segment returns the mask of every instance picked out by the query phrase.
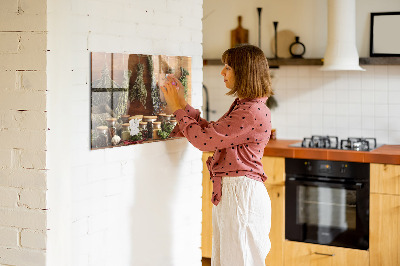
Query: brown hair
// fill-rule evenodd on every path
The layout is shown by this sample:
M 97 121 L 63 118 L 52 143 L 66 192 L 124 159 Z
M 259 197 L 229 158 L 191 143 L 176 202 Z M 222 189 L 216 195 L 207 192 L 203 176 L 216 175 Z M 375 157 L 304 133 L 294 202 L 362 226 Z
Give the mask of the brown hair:
M 252 99 L 262 97 L 268 97 L 273 95 L 269 70 L 268 62 L 262 50 L 255 46 L 251 45 L 241 45 L 234 48 L 230 48 L 224 52 L 221 59 L 223 63 L 228 65 L 234 70 L 235 80 L 234 88 L 229 91 L 226 95 L 233 95 L 240 98 L 250 98 Z

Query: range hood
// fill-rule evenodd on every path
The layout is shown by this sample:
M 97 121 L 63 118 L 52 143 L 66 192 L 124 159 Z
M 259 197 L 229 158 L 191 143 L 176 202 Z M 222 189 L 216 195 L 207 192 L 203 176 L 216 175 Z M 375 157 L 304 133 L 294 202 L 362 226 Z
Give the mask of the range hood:
M 356 46 L 356 21 L 355 17 L 356 13 L 356 7 L 355 0 L 328 0 L 328 40 L 327 47 L 325 52 L 323 65 L 319 70 L 326 71 L 334 71 L 347 70 L 366 71 L 359 66 L 359 57 Z

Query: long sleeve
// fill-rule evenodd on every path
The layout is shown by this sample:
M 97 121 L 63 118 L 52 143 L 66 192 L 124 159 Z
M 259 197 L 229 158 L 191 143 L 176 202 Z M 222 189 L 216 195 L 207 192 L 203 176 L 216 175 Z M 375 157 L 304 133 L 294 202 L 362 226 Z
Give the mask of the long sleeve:
M 191 105 L 187 104 L 184 109 L 184 110 L 186 114 L 187 115 L 192 118 L 199 123 L 199 125 L 203 127 L 208 126 L 209 122 L 201 117 L 200 115 L 200 111 L 192 107 Z M 184 136 L 180 130 L 179 125 L 177 125 L 173 130 L 170 135 L 172 137 L 184 137 Z
M 250 131 L 254 130 L 256 120 L 249 108 L 235 108 L 230 114 L 223 117 L 217 122 L 210 123 L 206 126 L 202 126 L 198 121 L 187 114 L 184 110 L 180 109 L 174 113 L 179 124 L 180 132 L 197 148 L 203 151 L 207 151 L 232 147 L 233 150 L 235 146 L 250 142 L 255 140 L 251 136 Z

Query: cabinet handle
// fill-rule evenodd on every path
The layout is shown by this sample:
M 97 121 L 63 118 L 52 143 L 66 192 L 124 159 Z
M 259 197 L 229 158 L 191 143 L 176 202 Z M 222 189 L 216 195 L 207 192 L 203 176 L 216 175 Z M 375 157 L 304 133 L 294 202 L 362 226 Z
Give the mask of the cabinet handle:
M 330 254 L 324 253 L 314 252 L 314 254 L 318 255 L 331 256 L 332 256 L 332 257 L 336 255 L 334 254 Z

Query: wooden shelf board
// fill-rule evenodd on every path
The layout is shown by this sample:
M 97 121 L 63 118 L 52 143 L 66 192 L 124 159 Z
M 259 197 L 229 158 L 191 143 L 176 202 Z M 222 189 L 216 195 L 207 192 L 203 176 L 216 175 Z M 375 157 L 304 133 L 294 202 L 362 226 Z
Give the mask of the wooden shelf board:
M 360 61 L 359 61 L 361 65 L 400 65 L 400 57 L 368 57 L 366 58 L 360 58 Z
M 279 58 L 277 59 L 273 58 L 269 58 L 268 60 L 270 67 L 286 66 L 293 65 L 323 65 L 323 58 Z M 400 57 L 369 57 L 365 58 L 360 58 L 359 62 L 362 65 L 400 65 Z M 207 66 L 218 65 L 222 65 L 221 59 L 203 59 L 203 66 L 209 65 Z

